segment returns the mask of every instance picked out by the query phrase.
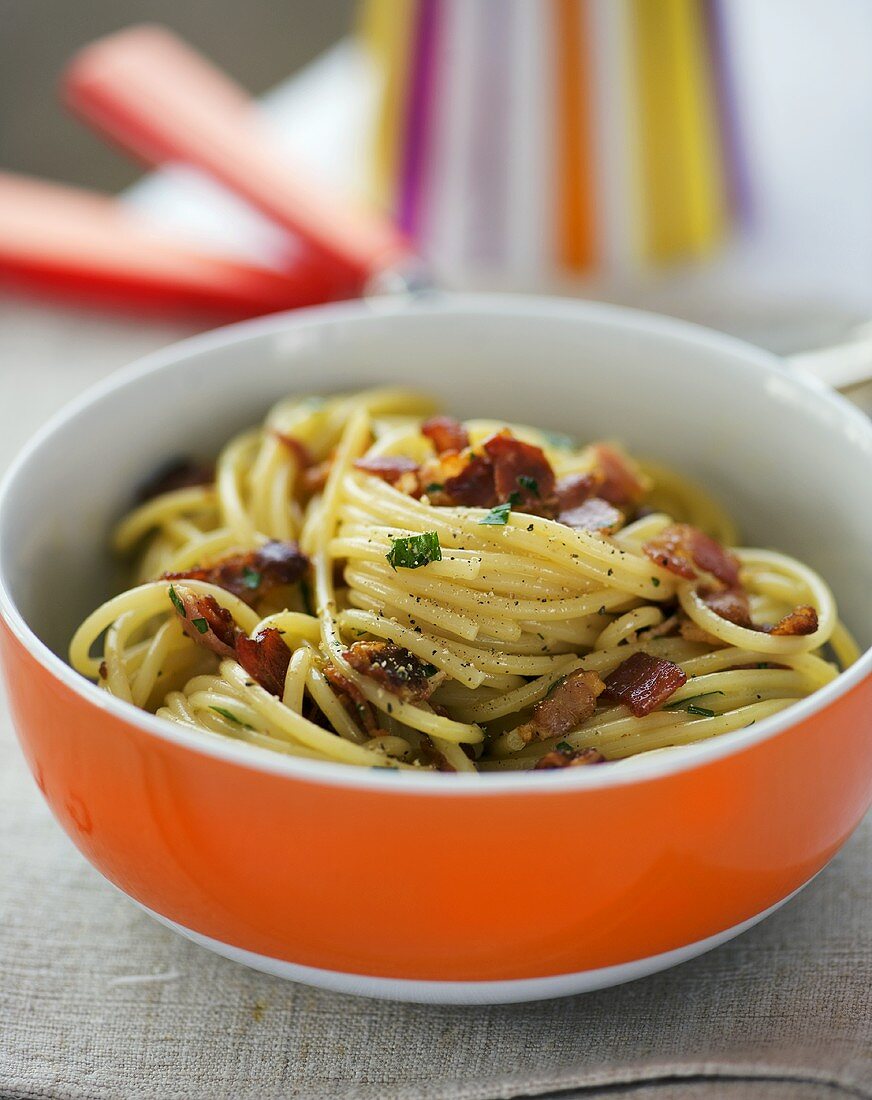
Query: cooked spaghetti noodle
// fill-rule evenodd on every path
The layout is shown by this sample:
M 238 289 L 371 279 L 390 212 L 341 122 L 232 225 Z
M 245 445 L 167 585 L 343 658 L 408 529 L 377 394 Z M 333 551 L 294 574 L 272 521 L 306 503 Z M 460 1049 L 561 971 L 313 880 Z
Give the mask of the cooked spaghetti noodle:
M 172 722 L 296 756 L 380 767 L 472 771 L 588 765 L 698 741 L 751 725 L 821 688 L 858 655 L 825 582 L 808 567 L 778 552 L 728 549 L 737 539 L 730 518 L 698 487 L 660 466 L 637 464 L 612 444 L 577 447 L 569 440 L 532 428 L 435 416 L 431 401 L 418 394 L 388 388 L 326 399 L 290 399 L 275 406 L 263 426 L 240 434 L 220 454 L 213 473 L 181 465 L 158 479 L 114 533 L 114 549 L 131 560 L 134 586 L 100 606 L 78 629 L 69 648 L 72 665 L 108 692 Z

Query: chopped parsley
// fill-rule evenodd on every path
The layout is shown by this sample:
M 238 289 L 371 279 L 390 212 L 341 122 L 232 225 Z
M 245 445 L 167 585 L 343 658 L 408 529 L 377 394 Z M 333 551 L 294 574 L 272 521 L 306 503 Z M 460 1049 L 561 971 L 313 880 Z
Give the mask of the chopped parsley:
M 246 565 L 242 571 L 242 583 L 248 588 L 253 590 L 258 588 L 261 583 L 261 574 L 257 571 Z
M 421 672 L 428 678 L 434 675 L 439 671 L 437 666 L 436 666 L 431 663 L 425 662 L 422 666 Z
M 712 691 L 683 699 L 679 701 L 665 705 L 662 709 L 686 709 L 688 713 L 696 714 L 701 713 L 705 716 L 714 716 L 715 712 L 703 707 L 693 706 L 697 701 L 716 695 L 724 695 L 724 691 Z
M 243 722 L 229 710 L 218 706 L 211 706 L 210 709 L 214 711 L 232 723 L 246 729 L 252 729 L 252 727 L 246 723 Z
M 432 482 L 426 486 L 425 491 L 428 494 L 442 491 L 444 488 L 444 483 Z
M 391 539 L 392 545 L 391 550 L 385 555 L 388 562 L 395 571 L 399 568 L 417 569 L 433 562 L 443 560 L 437 531 L 432 531 L 412 536 Z
M 483 517 L 478 521 L 479 525 L 506 525 L 512 506 L 510 500 L 493 508 Z
M 569 743 L 565 741 L 560 741 L 555 747 L 556 750 L 565 753 L 570 753 L 575 752 L 573 748 Z
M 192 620 L 192 624 L 201 635 L 207 633 L 209 629 L 209 625 L 206 619 L 201 617 L 202 618 L 196 618 Z
M 183 602 L 176 591 L 173 585 L 170 584 L 168 592 L 169 598 L 178 614 L 183 618 L 187 617 Z
M 651 583 L 652 583 L 654 587 L 659 587 L 661 583 L 660 579 L 652 576 L 651 579 Z
M 540 493 L 537 480 L 530 476 L 521 474 L 517 478 L 518 484 L 536 497 L 540 497 Z

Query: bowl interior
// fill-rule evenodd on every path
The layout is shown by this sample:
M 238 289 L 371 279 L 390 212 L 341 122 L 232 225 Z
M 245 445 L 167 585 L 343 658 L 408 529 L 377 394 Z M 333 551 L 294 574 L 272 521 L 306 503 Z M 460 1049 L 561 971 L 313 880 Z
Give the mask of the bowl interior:
M 737 516 L 745 545 L 776 547 L 807 561 L 832 584 L 844 618 L 864 647 L 872 641 L 872 510 L 867 506 L 872 469 L 872 427 L 860 413 L 816 384 L 793 377 L 767 354 L 722 336 L 674 321 L 600 305 L 528 299 L 440 297 L 411 304 L 353 303 L 250 323 L 190 340 L 112 378 L 65 413 L 30 447 L 8 480 L 0 514 L 0 582 L 38 636 L 62 656 L 75 625 L 117 585 L 117 573 L 105 550 L 108 530 L 131 502 L 133 488 L 171 456 L 212 455 L 233 432 L 260 419 L 273 400 L 291 392 L 316 393 L 398 382 L 436 393 L 456 415 L 504 417 L 564 431 L 579 439 L 619 439 L 634 453 L 670 463 L 707 486 Z

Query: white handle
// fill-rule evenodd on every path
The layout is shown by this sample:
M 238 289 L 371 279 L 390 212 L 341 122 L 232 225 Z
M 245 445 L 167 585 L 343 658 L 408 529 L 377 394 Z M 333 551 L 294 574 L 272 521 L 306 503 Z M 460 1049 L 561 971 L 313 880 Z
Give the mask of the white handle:
M 789 356 L 787 361 L 792 366 L 805 370 L 839 390 L 846 390 L 872 380 L 872 322 L 856 327 L 845 342 L 820 349 Z

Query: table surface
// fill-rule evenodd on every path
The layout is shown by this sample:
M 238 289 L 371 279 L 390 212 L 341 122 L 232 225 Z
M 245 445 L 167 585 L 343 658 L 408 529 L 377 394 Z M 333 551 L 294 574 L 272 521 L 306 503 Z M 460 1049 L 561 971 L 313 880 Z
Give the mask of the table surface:
M 605 1084 L 626 1083 L 629 1097 L 815 1097 L 872 1094 L 872 820 L 868 819 L 828 869 L 782 911 L 729 945 L 673 971 L 609 991 L 555 1002 L 475 1009 L 397 1005 L 318 992 L 251 972 L 197 948 L 150 920 L 90 869 L 49 815 L 18 751 L 5 704 L 0 703 L 0 1095 L 54 1097 L 200 1096 L 413 1097 L 497 1097 L 550 1093 L 598 1095 Z M 119 365 L 184 333 L 180 328 L 115 321 L 9 301 L 0 307 L 0 469 L 56 407 Z

